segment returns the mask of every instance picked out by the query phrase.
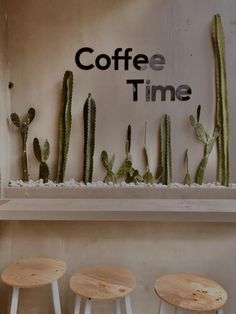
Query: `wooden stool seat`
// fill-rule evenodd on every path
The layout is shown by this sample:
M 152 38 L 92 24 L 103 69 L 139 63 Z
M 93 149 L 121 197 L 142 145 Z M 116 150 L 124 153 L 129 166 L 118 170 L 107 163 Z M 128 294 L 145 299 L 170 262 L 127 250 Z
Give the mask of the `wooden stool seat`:
M 177 308 L 194 311 L 201 312 L 214 311 L 222 309 L 227 300 L 227 293 L 222 286 L 213 280 L 198 275 L 187 273 L 172 273 L 161 277 L 156 281 L 155 286 L 155 292 L 161 299 Z
M 63 261 L 47 257 L 30 257 L 32 258 L 27 258 L 13 263 L 8 266 L 3 272 L 1 277 L 4 283 L 13 287 L 24 288 L 32 288 L 50 284 L 61 277 L 64 273 L 66 269 L 66 265 Z
M 100 300 L 121 298 L 128 294 L 134 289 L 135 285 L 135 276 L 130 272 L 122 268 L 114 266 L 96 266 L 87 268 L 79 272 L 74 274 L 71 278 L 70 282 L 70 286 L 73 292 L 83 298 L 90 299 L 100 299 Z

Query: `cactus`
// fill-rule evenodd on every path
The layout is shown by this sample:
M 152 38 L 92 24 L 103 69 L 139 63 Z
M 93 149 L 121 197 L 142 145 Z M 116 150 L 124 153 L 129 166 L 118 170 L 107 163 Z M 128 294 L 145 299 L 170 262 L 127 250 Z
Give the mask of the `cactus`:
M 89 94 L 84 105 L 83 115 L 84 119 L 84 166 L 83 181 L 87 184 L 88 182 L 92 182 L 93 170 L 93 160 L 95 144 L 95 138 L 96 116 L 96 106 L 95 102 L 93 98 L 91 98 L 91 94 Z
M 188 150 L 187 148 L 185 152 L 185 156 L 184 160 L 185 158 L 186 169 L 186 173 L 183 184 L 186 185 L 190 185 L 191 181 L 190 175 L 189 173 L 189 169 L 188 154 Z
M 219 135 L 221 131 L 221 127 L 218 125 L 216 125 L 212 136 L 209 135 L 208 131 L 205 130 L 203 126 L 200 122 L 201 106 L 199 105 L 197 109 L 197 122 L 195 119 L 191 114 L 190 118 L 189 116 L 190 122 L 195 131 L 196 136 L 200 142 L 204 143 L 204 155 L 198 167 L 195 177 L 195 181 L 196 183 L 201 185 L 203 182 L 206 167 L 208 162 L 209 156 L 212 150 L 214 143 L 216 139 Z
M 106 151 L 102 151 L 101 156 L 101 160 L 104 167 L 107 171 L 107 173 L 104 179 L 104 182 L 107 183 L 108 183 L 112 182 L 114 185 L 117 181 L 117 175 L 112 171 L 114 164 L 115 160 L 115 156 L 114 154 L 109 162 L 109 160 L 108 155 Z
M 144 175 L 143 176 L 143 180 L 146 184 L 150 183 L 151 184 L 155 183 L 153 182 L 155 181 L 153 176 L 150 170 L 149 164 L 149 160 L 147 150 L 146 140 L 147 136 L 147 121 L 145 124 L 145 130 L 144 145 L 143 152 L 145 161 L 145 165 L 146 171 Z
M 10 116 L 10 118 L 13 124 L 19 129 L 21 133 L 22 143 L 22 180 L 25 182 L 27 182 L 29 178 L 28 168 L 27 151 L 27 144 L 28 132 L 29 126 L 33 120 L 35 116 L 35 110 L 34 108 L 30 108 L 27 113 L 26 118 L 21 122 L 19 117 L 16 113 L 12 113 Z
M 171 145 L 171 124 L 169 115 L 165 114 L 162 118 L 161 120 L 160 131 L 160 167 L 159 174 L 162 169 L 162 174 L 160 178 L 160 182 L 167 185 L 172 182 L 172 166 Z
M 34 138 L 33 144 L 33 148 L 36 159 L 38 160 L 40 164 L 39 171 L 39 179 L 43 179 L 43 182 L 46 183 L 48 182 L 49 174 L 49 168 L 46 162 L 48 160 L 50 152 L 50 145 L 47 139 L 46 140 L 43 147 L 43 150 L 41 149 L 40 144 L 38 138 Z
M 72 119 L 71 109 L 72 105 L 73 83 L 73 73 L 70 71 L 66 71 L 64 75 L 63 84 L 62 99 L 62 103 L 60 116 L 59 127 L 58 162 L 57 175 L 56 182 L 62 182 L 64 181 L 67 159 L 69 148 L 70 135 L 71 131 Z
M 125 146 L 126 157 L 124 161 L 119 169 L 117 173 L 117 176 L 118 178 L 124 176 L 126 177 L 125 181 L 127 182 L 125 183 L 133 183 L 137 184 L 144 181 L 138 170 L 133 168 L 132 161 L 132 157 L 130 152 L 131 148 L 131 126 L 129 125 L 127 129 L 127 138 Z
M 229 184 L 229 118 L 228 107 L 227 84 L 225 55 L 224 33 L 221 18 L 219 14 L 215 15 L 214 16 L 212 24 L 212 40 L 214 52 L 215 62 L 215 78 L 216 100 L 216 110 L 215 125 L 221 125 L 221 130 L 217 140 L 217 181 L 223 185 L 228 186 Z

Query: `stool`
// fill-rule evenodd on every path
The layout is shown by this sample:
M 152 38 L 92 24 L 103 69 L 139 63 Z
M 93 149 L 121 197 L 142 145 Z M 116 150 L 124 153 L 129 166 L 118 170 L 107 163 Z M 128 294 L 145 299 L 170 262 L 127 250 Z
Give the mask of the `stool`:
M 223 307 L 227 300 L 227 294 L 223 287 L 222 287 L 216 282 L 208 278 L 193 274 L 189 273 L 173 273 L 160 277 L 155 283 L 155 293 L 159 296 L 161 300 L 160 305 L 159 314 L 164 314 L 165 310 L 164 311 L 165 302 L 175 307 L 176 314 L 183 314 L 182 310 L 187 310 L 194 311 L 199 313 L 203 312 L 214 311 L 219 314 L 223 314 Z
M 4 270 L 1 275 L 3 282 L 12 287 L 13 287 L 12 298 L 11 303 L 10 314 L 16 314 L 18 305 L 19 291 L 20 289 L 33 288 L 51 284 L 53 300 L 54 310 L 55 314 L 61 314 L 60 297 L 59 299 L 58 283 L 57 281 L 63 274 L 65 272 L 66 266 L 64 262 L 59 260 L 47 257 L 31 257 L 13 263 L 8 266 Z
M 119 267 L 113 266 L 93 266 L 85 269 L 73 275 L 70 280 L 70 286 L 72 290 L 76 295 L 74 314 L 80 314 L 80 307 L 82 299 L 86 300 L 85 301 L 85 305 L 84 314 L 91 314 L 91 304 L 92 300 L 114 300 L 115 304 L 116 314 L 121 314 L 121 305 L 120 301 L 123 299 L 125 303 L 125 306 L 127 314 L 132 314 L 131 302 L 129 294 L 131 293 L 135 286 L 135 276 L 128 271 Z

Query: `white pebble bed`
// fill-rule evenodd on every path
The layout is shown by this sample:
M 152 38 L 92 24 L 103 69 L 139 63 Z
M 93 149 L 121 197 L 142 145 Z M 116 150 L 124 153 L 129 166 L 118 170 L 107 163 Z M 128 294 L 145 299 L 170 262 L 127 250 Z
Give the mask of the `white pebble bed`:
M 68 180 L 63 183 L 57 183 L 50 180 L 44 184 L 42 179 L 34 181 L 30 179 L 28 182 L 24 182 L 21 180 L 10 180 L 9 187 L 21 187 L 32 188 L 36 187 L 65 188 L 85 188 L 83 187 L 90 188 L 108 188 L 106 187 L 115 188 L 113 187 L 120 188 L 130 188 L 134 187 L 139 188 L 145 188 L 149 187 L 156 188 L 194 188 L 227 188 L 221 185 L 217 182 L 211 183 L 206 183 L 201 185 L 194 183 L 189 186 L 179 183 L 172 183 L 167 186 L 162 184 L 148 184 L 142 183 L 136 184 L 132 183 L 128 184 L 124 181 L 116 184 L 111 183 L 107 184 L 102 181 L 98 181 L 91 183 L 78 182 L 73 179 Z M 230 183 L 229 188 L 236 188 L 236 183 Z

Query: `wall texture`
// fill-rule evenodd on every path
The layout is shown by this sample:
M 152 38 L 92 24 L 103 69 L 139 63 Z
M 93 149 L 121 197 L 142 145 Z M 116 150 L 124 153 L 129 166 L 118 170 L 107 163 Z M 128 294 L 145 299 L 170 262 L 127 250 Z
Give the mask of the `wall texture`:
M 0 156 L 0 161 L 1 185 L 6 185 L 8 181 L 9 177 L 9 162 L 8 164 L 9 156 L 9 148 L 8 137 L 9 131 L 7 125 L 7 117 L 9 113 L 9 98 L 7 86 L 8 86 L 8 67 L 7 44 L 7 14 L 6 1 L 2 0 L 0 2 L 0 61 L 0 119 L 0 139 L 1 143 Z
M 69 279 L 72 274 L 83 267 L 100 263 L 121 265 L 128 268 L 135 273 L 137 280 L 137 286 L 132 295 L 133 309 L 135 314 L 150 313 L 157 313 L 158 301 L 152 289 L 156 278 L 168 272 L 181 271 L 189 271 L 202 274 L 216 279 L 225 287 L 229 294 L 229 299 L 225 309 L 225 313 L 234 314 L 236 305 L 235 295 L 236 291 L 236 269 L 235 265 L 236 257 L 236 248 L 235 244 L 236 228 L 235 224 L 160 223 L 114 223 L 108 222 L 104 223 L 68 222 L 32 222 L 5 222 L 0 224 L 0 271 L 13 260 L 32 255 L 49 255 L 64 259 L 67 263 L 68 268 L 66 274 L 60 281 L 60 289 L 62 301 L 62 313 L 67 314 L 73 313 L 74 296 L 69 287 Z M 20 305 L 19 314 L 52 314 L 52 304 L 49 287 L 30 290 L 20 292 Z M 7 313 L 10 300 L 10 289 L 0 283 L 0 313 Z M 93 307 L 93 313 L 102 314 L 114 312 L 113 304 L 109 302 L 94 302 Z M 174 313 L 169 309 L 168 314 Z
M 94 180 L 103 179 L 104 173 L 100 163 L 100 154 L 103 149 L 108 150 L 109 154 L 115 153 L 117 158 L 116 169 L 124 156 L 124 147 L 127 125 L 131 122 L 133 129 L 133 144 L 132 149 L 135 165 L 144 172 L 144 164 L 142 158 L 142 151 L 145 121 L 149 121 L 148 136 L 148 147 L 150 154 L 151 171 L 155 171 L 157 163 L 157 131 L 162 113 L 170 113 L 172 121 L 173 156 L 173 180 L 182 182 L 184 175 L 184 166 L 183 159 L 185 148 L 189 148 L 191 174 L 194 175 L 197 166 L 203 154 L 202 144 L 197 141 L 188 120 L 188 116 L 195 112 L 198 104 L 202 104 L 202 123 L 211 131 L 214 121 L 214 70 L 213 55 L 210 34 L 210 28 L 213 15 L 218 12 L 222 15 L 225 28 L 228 70 L 231 128 L 231 157 L 236 148 L 234 117 L 236 113 L 234 101 L 236 94 L 235 85 L 236 57 L 236 0 L 198 0 L 152 0 L 148 1 L 138 0 L 123 0 L 119 1 L 99 0 L 95 2 L 91 0 L 23 1 L 8 0 L 9 20 L 9 41 L 10 77 L 14 84 L 14 88 L 11 92 L 11 109 L 23 115 L 31 104 L 37 109 L 37 116 L 31 127 L 29 139 L 29 153 L 31 178 L 36 179 L 38 175 L 38 165 L 33 155 L 32 148 L 33 137 L 37 136 L 42 140 L 48 138 L 52 148 L 49 162 L 53 175 L 56 167 L 58 130 L 58 118 L 60 105 L 62 78 L 65 70 L 70 68 L 74 73 L 73 124 L 66 178 L 74 178 L 81 181 L 83 157 L 83 137 L 82 108 L 88 93 L 92 93 L 97 103 L 97 138 L 95 156 L 95 169 Z M 77 50 L 85 46 L 92 47 L 95 51 L 95 55 L 102 53 L 112 54 L 117 47 L 133 47 L 133 54 L 144 53 L 149 56 L 159 52 L 166 57 L 166 65 L 163 71 L 157 72 L 152 70 L 138 71 L 133 68 L 128 71 L 110 69 L 106 71 L 95 70 L 85 71 L 78 69 L 74 60 Z M 126 79 L 132 78 L 150 79 L 154 85 L 171 84 L 176 87 L 183 83 L 191 85 L 193 92 L 191 101 L 185 102 L 145 102 L 144 90 L 140 90 L 140 100 L 136 103 L 132 101 L 132 87 L 126 84 Z M 10 160 L 11 178 L 20 178 L 20 156 L 19 135 L 12 128 L 11 137 L 11 156 Z M 206 175 L 206 181 L 215 181 L 216 156 L 214 151 L 209 162 Z M 236 166 L 231 159 L 231 181 L 236 181 Z

